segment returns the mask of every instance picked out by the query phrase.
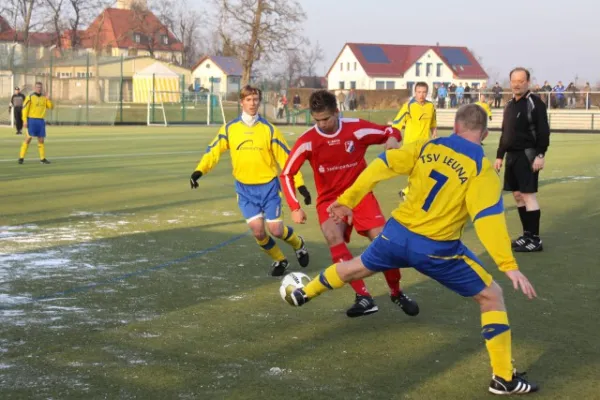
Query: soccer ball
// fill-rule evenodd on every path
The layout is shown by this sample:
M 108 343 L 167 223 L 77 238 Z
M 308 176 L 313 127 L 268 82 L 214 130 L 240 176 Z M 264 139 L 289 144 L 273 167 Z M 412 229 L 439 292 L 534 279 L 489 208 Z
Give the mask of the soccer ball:
M 288 274 L 282 279 L 279 291 L 282 298 L 285 302 L 290 303 L 289 295 L 295 290 L 304 287 L 307 283 L 311 281 L 311 278 L 307 275 L 303 273 L 299 272 L 293 272 Z

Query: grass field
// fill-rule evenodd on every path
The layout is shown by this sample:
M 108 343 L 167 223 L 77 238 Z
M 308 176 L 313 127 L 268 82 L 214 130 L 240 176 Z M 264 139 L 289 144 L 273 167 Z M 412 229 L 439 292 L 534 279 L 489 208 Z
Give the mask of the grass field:
M 228 155 L 214 172 L 201 179 L 198 191 L 189 190 L 188 177 L 215 129 L 199 128 L 71 128 L 49 127 L 46 155 L 54 164 L 39 165 L 36 146 L 32 144 L 24 166 L 16 163 L 20 139 L 7 129 L 0 130 L 0 393 L 1 399 L 345 399 L 485 399 L 491 372 L 480 332 L 479 312 L 474 303 L 450 292 L 411 270 L 404 271 L 403 287 L 421 305 L 421 315 L 410 319 L 388 300 L 384 279 L 378 275 L 367 282 L 380 307 L 379 314 L 351 320 L 344 315 L 354 296 L 349 288 L 326 294 L 299 310 L 286 305 L 278 295 L 278 279 L 267 276 L 270 262 L 255 245 L 236 206 Z M 543 253 L 517 256 L 523 270 L 535 284 L 540 297 L 533 302 L 513 291 L 482 249 L 469 225 L 464 239 L 504 287 L 513 332 L 514 354 L 518 366 L 542 386 L 538 399 L 599 399 L 600 351 L 597 340 L 600 324 L 598 316 L 600 271 L 598 228 L 600 224 L 600 135 L 554 135 L 541 183 Z M 309 223 L 296 229 L 307 239 L 312 261 L 306 272 L 313 275 L 329 264 L 329 255 L 316 222 L 314 207 L 308 207 Z M 398 203 L 397 193 L 406 180 L 399 179 L 383 183 L 375 190 L 386 214 Z M 521 230 L 515 207 L 507 194 L 505 201 L 510 231 L 515 235 Z M 484 148 L 493 157 L 498 136 L 492 133 Z M 351 243 L 355 255 L 368 244 L 363 238 Z M 291 143 L 302 128 L 283 128 Z M 380 148 L 368 153 L 372 159 Z M 283 247 L 291 259 L 294 253 Z

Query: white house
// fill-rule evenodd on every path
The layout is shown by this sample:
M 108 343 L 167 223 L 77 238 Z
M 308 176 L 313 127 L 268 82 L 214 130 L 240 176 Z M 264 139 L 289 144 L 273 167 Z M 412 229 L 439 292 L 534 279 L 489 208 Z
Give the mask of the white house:
M 471 52 L 465 47 L 430 46 L 376 44 L 346 43 L 327 73 L 329 90 L 345 89 L 374 90 L 411 89 L 416 82 L 423 81 L 429 83 L 430 87 L 435 83 L 455 83 L 457 86 L 461 83 L 476 87 L 480 86 L 488 80 L 488 76 Z
M 214 93 L 221 93 L 223 94 L 235 92 L 239 92 L 240 88 L 240 83 L 242 75 L 242 66 L 238 59 L 233 57 L 211 56 L 203 56 L 192 69 L 192 78 L 197 89 L 202 88 L 210 90 Z

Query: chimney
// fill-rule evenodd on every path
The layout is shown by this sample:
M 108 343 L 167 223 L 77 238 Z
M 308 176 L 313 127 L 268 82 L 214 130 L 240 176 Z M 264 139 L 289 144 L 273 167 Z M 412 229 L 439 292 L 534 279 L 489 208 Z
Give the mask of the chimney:
M 116 8 L 121 9 L 132 10 L 133 6 L 137 6 L 143 8 L 143 9 L 147 9 L 148 3 L 147 5 L 147 0 L 117 0 Z

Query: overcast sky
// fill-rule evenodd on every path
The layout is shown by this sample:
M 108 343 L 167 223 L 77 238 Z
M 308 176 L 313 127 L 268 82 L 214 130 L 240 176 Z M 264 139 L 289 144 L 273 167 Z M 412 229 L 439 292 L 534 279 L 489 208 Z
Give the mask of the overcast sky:
M 531 68 L 538 81 L 549 80 L 552 84 L 561 79 L 565 84 L 579 76 L 580 85 L 588 79 L 593 84 L 600 81 L 600 0 L 572 0 L 568 1 L 544 0 L 428 0 L 421 1 L 395 0 L 299 0 L 307 15 L 304 33 L 312 41 L 319 41 L 325 51 L 325 61 L 318 71 L 323 73 L 329 68 L 345 42 L 354 42 L 433 45 L 438 42 L 442 45 L 465 46 L 473 50 L 481 58 L 490 78 L 502 81 L 513 66 L 522 65 Z

